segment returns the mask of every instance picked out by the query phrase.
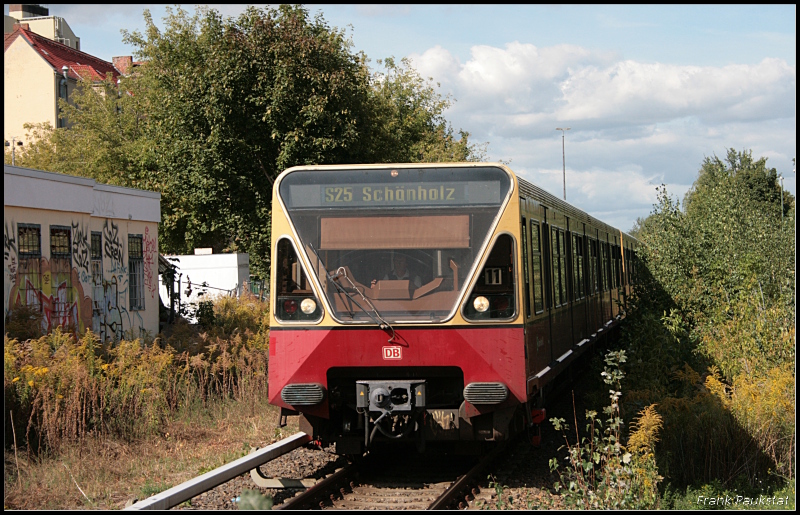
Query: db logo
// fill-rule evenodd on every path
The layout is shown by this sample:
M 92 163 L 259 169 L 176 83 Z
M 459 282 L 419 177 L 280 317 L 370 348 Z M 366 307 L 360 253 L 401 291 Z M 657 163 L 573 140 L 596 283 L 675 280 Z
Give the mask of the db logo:
M 386 346 L 382 348 L 383 354 L 383 359 L 389 360 L 392 359 L 402 359 L 401 351 L 401 347 L 393 346 Z

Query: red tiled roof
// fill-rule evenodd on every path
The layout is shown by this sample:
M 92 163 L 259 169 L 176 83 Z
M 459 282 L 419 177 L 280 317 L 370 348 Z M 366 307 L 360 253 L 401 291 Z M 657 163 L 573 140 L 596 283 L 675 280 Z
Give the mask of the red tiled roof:
M 63 66 L 69 67 L 68 76 L 73 79 L 89 78 L 93 81 L 101 81 L 110 72 L 115 80 L 120 76 L 119 71 L 114 68 L 113 64 L 58 42 L 54 41 L 21 27 L 16 27 L 12 33 L 4 35 L 4 53 L 16 39 L 21 36 L 30 44 L 32 48 L 60 74 Z

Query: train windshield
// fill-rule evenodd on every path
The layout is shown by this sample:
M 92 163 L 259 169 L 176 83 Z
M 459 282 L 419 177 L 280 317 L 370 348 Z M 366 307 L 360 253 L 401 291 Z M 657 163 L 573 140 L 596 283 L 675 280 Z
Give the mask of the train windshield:
M 313 265 L 308 272 L 318 278 L 336 319 L 342 322 L 369 322 L 375 320 L 374 311 L 389 322 L 432 322 L 444 320 L 453 312 L 480 250 L 486 242 L 512 186 L 510 176 L 499 167 L 466 167 L 346 169 L 326 170 L 298 170 L 288 173 L 280 182 L 279 195 L 300 239 L 299 246 Z

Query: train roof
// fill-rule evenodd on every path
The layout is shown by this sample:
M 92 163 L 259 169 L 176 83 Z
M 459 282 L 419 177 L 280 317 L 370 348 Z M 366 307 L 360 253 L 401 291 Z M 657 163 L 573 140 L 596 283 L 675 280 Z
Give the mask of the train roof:
M 604 229 L 610 232 L 621 232 L 627 237 L 633 240 L 637 240 L 628 234 L 592 216 L 569 203 L 553 195 L 541 188 L 514 173 L 519 185 L 519 191 L 523 194 L 545 205 L 556 209 L 567 215 L 570 219 L 593 225 L 599 229 Z
M 613 233 L 621 232 L 629 239 L 637 241 L 633 236 L 594 217 L 523 178 L 503 163 L 493 162 L 451 162 L 447 163 L 380 163 L 336 165 L 300 165 L 285 170 L 281 175 L 291 171 L 302 169 L 309 170 L 316 170 L 359 169 L 393 167 L 410 168 L 455 167 L 472 168 L 489 166 L 503 169 L 512 174 L 518 182 L 521 193 L 545 205 L 555 209 L 570 217 L 570 219 L 586 223 Z

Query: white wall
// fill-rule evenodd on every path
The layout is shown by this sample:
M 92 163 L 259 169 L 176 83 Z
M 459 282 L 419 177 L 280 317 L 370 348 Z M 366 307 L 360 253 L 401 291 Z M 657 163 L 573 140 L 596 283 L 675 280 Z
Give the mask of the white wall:
M 244 282 L 249 280 L 249 255 L 245 253 L 226 254 L 184 255 L 177 256 L 171 255 L 163 255 L 169 262 L 177 267 L 176 278 L 182 273 L 180 287 L 181 301 L 183 305 L 219 295 L 228 295 L 229 291 L 234 290 L 234 295 L 238 295 Z M 169 309 L 170 303 L 166 286 L 161 283 L 163 277 L 159 276 L 159 289 L 162 301 Z M 188 298 L 185 294 L 189 278 L 192 285 L 192 293 Z M 200 286 L 204 281 L 209 287 L 205 289 Z M 203 291 L 207 292 L 205 296 L 198 296 Z M 196 322 L 191 317 L 189 322 Z

